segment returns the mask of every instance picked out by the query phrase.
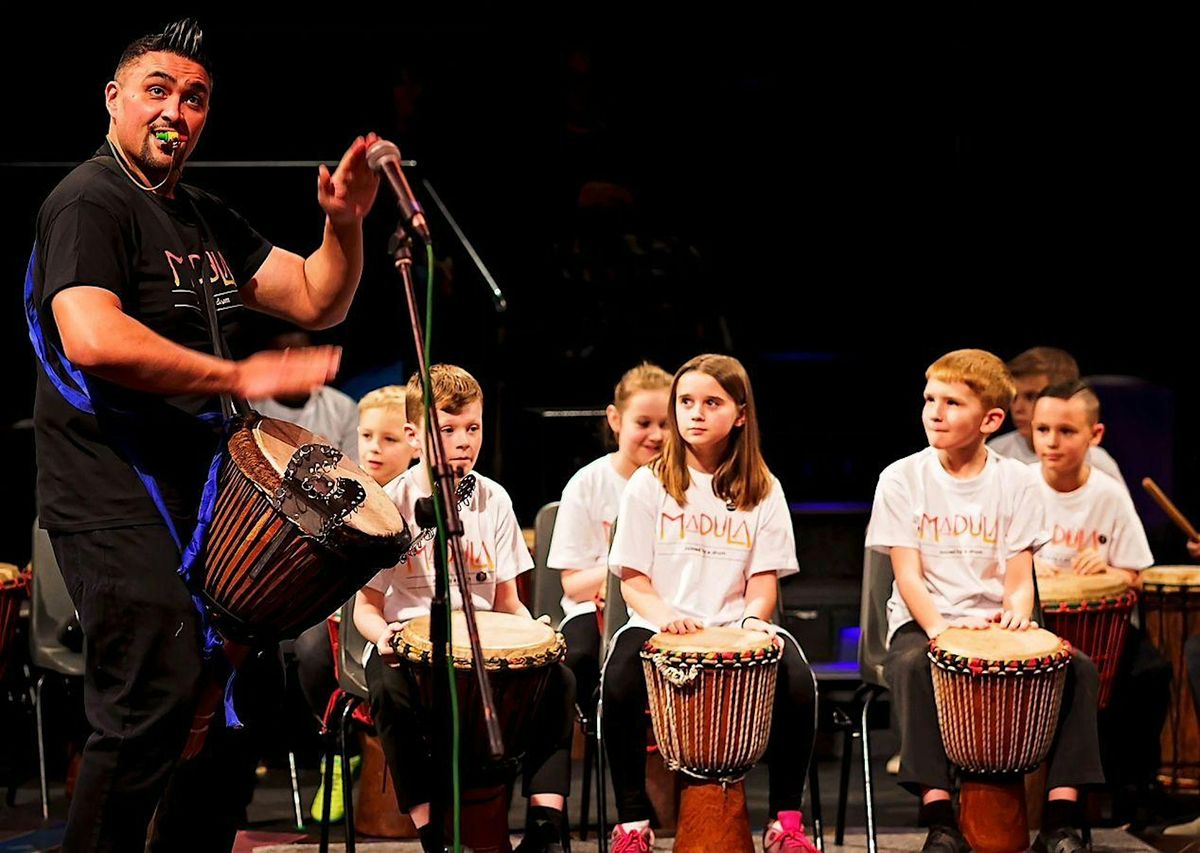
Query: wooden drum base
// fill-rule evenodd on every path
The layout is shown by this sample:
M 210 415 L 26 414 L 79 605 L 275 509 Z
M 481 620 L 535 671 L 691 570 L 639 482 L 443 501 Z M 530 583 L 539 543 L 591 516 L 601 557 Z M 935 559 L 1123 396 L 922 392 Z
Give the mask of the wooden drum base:
M 960 827 L 971 847 L 978 853 L 1022 853 L 1029 849 L 1029 833 L 1026 806 L 1024 778 L 1019 775 L 990 777 L 964 777 L 960 791 Z
M 745 799 L 744 782 L 739 782 L 726 786 L 716 782 L 708 782 L 684 777 L 674 847 L 675 853 L 753 853 L 754 849 Z

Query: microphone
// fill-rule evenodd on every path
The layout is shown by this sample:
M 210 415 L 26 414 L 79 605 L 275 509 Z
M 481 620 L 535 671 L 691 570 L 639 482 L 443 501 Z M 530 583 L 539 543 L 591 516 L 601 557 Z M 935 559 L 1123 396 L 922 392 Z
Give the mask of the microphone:
M 404 225 L 414 232 L 427 244 L 432 240 L 423 210 L 413 194 L 401 168 L 401 161 L 399 149 L 395 144 L 385 140 L 379 140 L 369 148 L 366 155 L 368 164 L 372 170 L 380 172 L 386 177 L 398 199 L 398 205 L 404 221 Z
M 434 504 L 432 496 L 428 496 L 417 499 L 414 506 L 414 521 L 419 529 L 427 529 L 436 528 L 437 522 Z

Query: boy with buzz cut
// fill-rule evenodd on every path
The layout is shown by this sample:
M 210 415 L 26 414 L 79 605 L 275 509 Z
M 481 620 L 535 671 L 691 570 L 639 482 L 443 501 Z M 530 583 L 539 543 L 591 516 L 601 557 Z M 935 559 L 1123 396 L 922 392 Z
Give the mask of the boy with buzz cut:
M 429 613 L 434 587 L 433 538 L 399 565 L 379 572 L 356 596 L 354 624 L 369 642 L 365 664 L 372 715 L 391 771 L 399 807 L 414 820 L 425 851 L 443 851 L 442 828 L 430 826 L 430 804 L 438 776 L 429 746 L 433 725 L 407 662 L 396 654 L 390 642 L 409 620 Z M 431 366 L 430 379 L 446 459 L 458 483 L 469 474 L 476 478 L 472 499 L 459 508 L 464 533 L 461 540 L 475 610 L 530 615 L 517 595 L 516 576 L 534 567 L 506 490 L 493 480 L 473 471 L 482 442 L 482 389 L 469 372 L 452 365 Z M 531 730 L 536 734 L 524 757 L 524 794 L 530 799 L 525 836 L 517 849 L 520 853 L 562 853 L 560 830 L 570 778 L 570 746 L 573 733 L 574 681 L 569 668 L 553 664 Z M 405 519 L 414 519 L 416 502 L 432 494 L 427 466 L 422 463 L 384 487 Z M 426 438 L 421 378 L 415 374 L 407 384 L 405 433 L 412 448 L 420 450 Z M 454 609 L 461 609 L 462 599 L 452 568 L 450 598 Z
M 902 735 L 900 784 L 921 797 L 919 823 L 930 828 L 922 850 L 952 853 L 969 850 L 951 806 L 952 773 L 940 732 L 927 651 L 929 642 L 948 627 L 984 628 L 992 622 L 1009 631 L 1029 629 L 1034 605 L 1033 554 L 1044 542 L 1042 502 L 1034 472 L 1025 464 L 998 456 L 984 441 L 999 429 L 1016 391 L 1010 374 L 998 357 L 981 350 L 957 350 L 938 359 L 927 369 L 922 420 L 930 446 L 887 467 L 880 476 L 867 535 L 867 547 L 890 555 L 896 579 L 888 606 L 888 649 L 884 665 Z M 1083 822 L 1078 803 L 1078 787 L 1102 783 L 1096 724 L 1097 671 L 1091 661 L 1077 652 L 1068 671 L 1057 735 L 1049 757 L 1048 797 L 1034 850 L 1061 853 L 1086 850 L 1078 830 Z
M 1038 463 L 1038 457 L 1034 448 L 1030 425 L 1034 407 L 1040 393 L 1046 387 L 1080 379 L 1079 367 L 1074 357 L 1064 350 L 1052 347 L 1038 346 L 1022 352 L 1007 364 L 1017 389 L 1010 413 L 1013 430 L 993 437 L 988 442 L 990 447 L 1001 455 L 1029 464 Z M 1104 449 L 1097 444 L 1088 449 L 1088 463 L 1107 474 L 1128 490 L 1115 459 Z
M 1122 574 L 1136 590 L 1141 588 L 1141 571 L 1155 562 L 1145 532 L 1128 491 L 1110 476 L 1089 463 L 1089 451 L 1097 447 L 1105 431 L 1100 419 L 1100 401 L 1090 387 L 1076 379 L 1042 389 L 1031 416 L 1031 434 L 1040 462 L 1035 464 L 1050 538 L 1034 560 L 1039 577 L 1052 573 L 1094 574 L 1108 569 Z M 1148 796 L 1153 792 L 1160 758 L 1160 736 L 1169 707 L 1172 670 L 1136 624 L 1129 627 L 1106 709 L 1099 716 L 1104 771 L 1113 794 L 1113 819 L 1123 822 L 1145 819 L 1138 810 L 1149 808 Z

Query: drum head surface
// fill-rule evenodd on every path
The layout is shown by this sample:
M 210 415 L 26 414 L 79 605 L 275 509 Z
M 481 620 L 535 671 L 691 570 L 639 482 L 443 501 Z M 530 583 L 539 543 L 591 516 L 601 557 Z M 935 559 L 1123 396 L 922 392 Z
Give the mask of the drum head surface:
M 1155 566 L 1142 571 L 1141 576 L 1145 585 L 1152 587 L 1191 587 L 1200 586 L 1200 566 Z
M 662 651 L 691 652 L 750 652 L 771 647 L 773 643 L 772 637 L 764 632 L 747 630 L 733 627 L 710 627 L 695 633 L 686 634 L 658 633 L 647 642 L 650 647 Z
M 15 565 L 8 563 L 0 563 L 0 584 L 3 584 L 17 581 L 21 576 L 21 570 Z
M 490 661 L 511 660 L 548 654 L 558 645 L 558 635 L 551 626 L 520 615 L 477 610 L 476 616 L 484 658 Z M 430 616 L 422 616 L 409 621 L 400 632 L 400 639 L 413 649 L 421 652 L 430 651 Z M 465 616 L 461 611 L 453 611 L 451 623 L 453 656 L 470 661 L 471 654 Z
M 939 634 L 934 642 L 939 650 L 948 654 L 987 661 L 1002 661 L 1025 660 L 1050 656 L 1062 647 L 1062 639 L 1050 632 L 1041 628 L 1022 631 L 1009 631 L 993 625 L 985 629 L 949 628 Z
M 403 532 L 404 526 L 399 511 L 374 478 L 365 472 L 348 456 L 343 454 L 332 474 L 336 477 L 356 480 L 365 488 L 367 500 L 347 517 L 346 524 L 370 536 L 387 536 Z M 263 417 L 251 431 L 257 448 L 279 477 L 283 476 L 295 451 L 305 444 L 321 444 L 335 446 L 328 439 L 290 423 L 276 419 Z
M 1111 570 L 1091 575 L 1081 575 L 1070 572 L 1057 572 L 1052 574 L 1038 575 L 1037 582 L 1040 599 L 1045 604 L 1072 603 L 1098 601 L 1114 598 L 1124 594 L 1129 588 L 1128 582 L 1122 574 Z

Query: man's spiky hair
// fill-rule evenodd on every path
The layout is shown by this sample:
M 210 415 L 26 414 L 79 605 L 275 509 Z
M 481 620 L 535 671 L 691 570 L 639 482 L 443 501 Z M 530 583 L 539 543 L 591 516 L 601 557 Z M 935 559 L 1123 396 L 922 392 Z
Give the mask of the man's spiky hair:
M 187 18 L 167 25 L 161 33 L 145 35 L 137 39 L 126 47 L 119 60 L 114 76 L 118 75 L 124 67 L 149 52 L 169 52 L 193 61 L 202 66 L 211 78 L 212 72 L 210 61 L 203 49 L 204 34 L 200 25 L 195 19 Z

